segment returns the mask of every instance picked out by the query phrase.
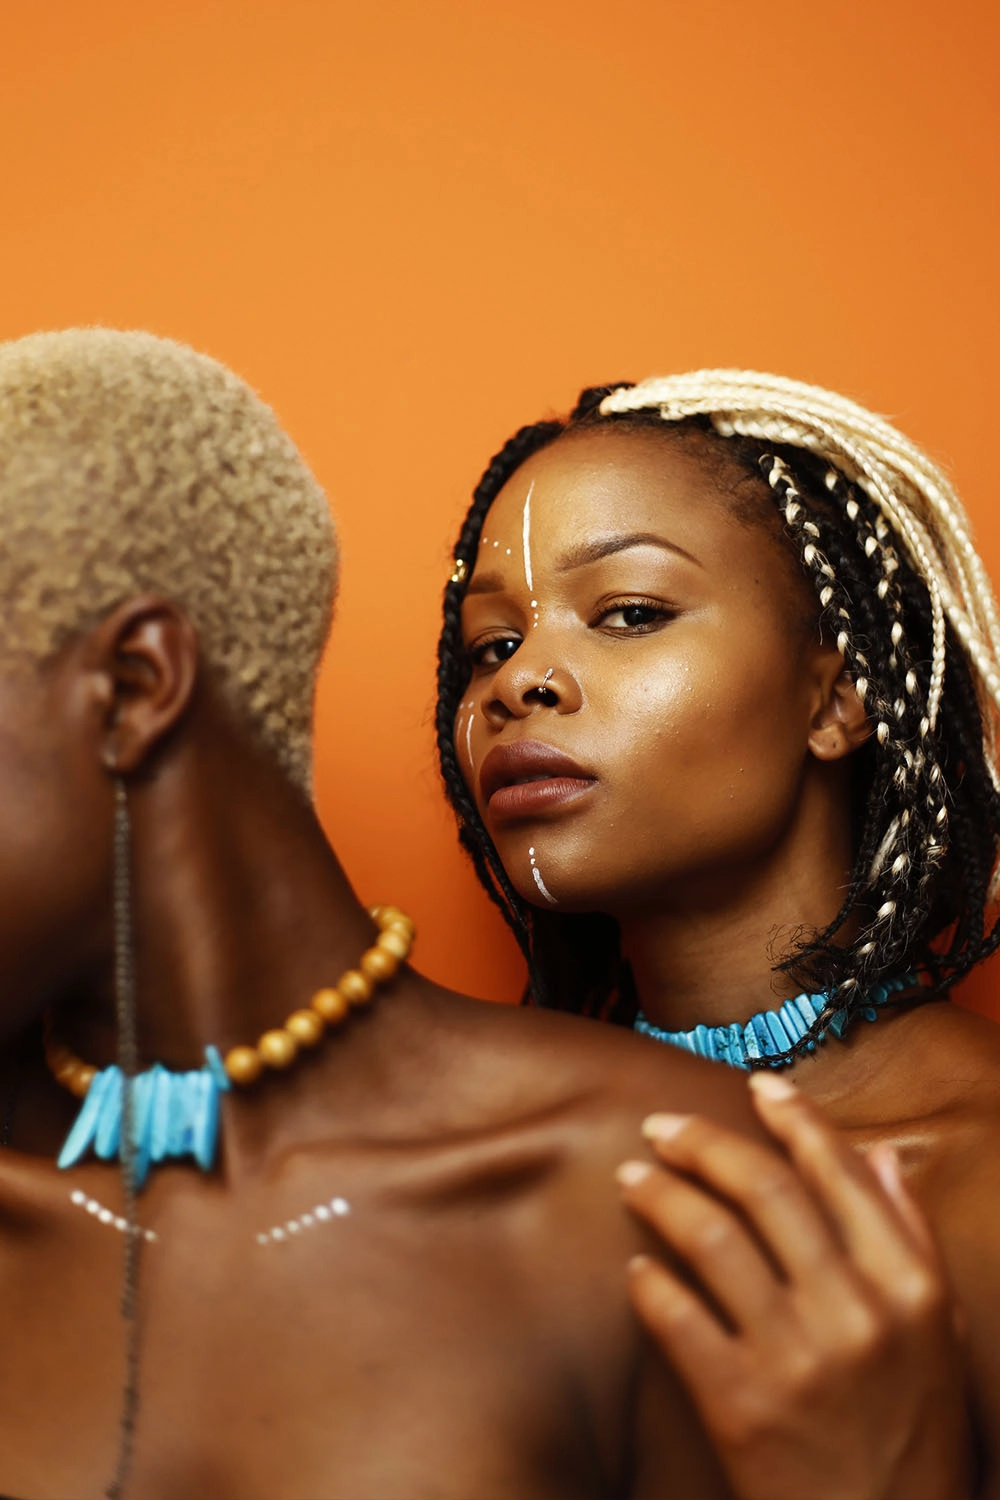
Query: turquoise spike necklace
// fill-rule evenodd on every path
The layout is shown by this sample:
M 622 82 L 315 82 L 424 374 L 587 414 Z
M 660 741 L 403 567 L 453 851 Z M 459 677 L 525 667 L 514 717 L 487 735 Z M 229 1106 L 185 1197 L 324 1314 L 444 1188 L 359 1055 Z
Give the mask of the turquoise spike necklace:
M 825 993 L 800 995 L 784 1003 L 779 1009 L 758 1012 L 746 1022 L 720 1026 L 699 1025 L 687 1031 L 667 1031 L 652 1024 L 640 1011 L 634 1023 L 635 1031 L 656 1041 L 683 1048 L 697 1055 L 746 1071 L 756 1066 L 788 1066 L 797 1058 L 780 1056 L 796 1046 L 830 1001 Z M 894 994 L 914 987 L 919 981 L 919 975 L 911 973 L 877 985 L 866 998 L 866 1003 L 860 1014 L 869 1022 L 877 1021 L 880 1010 Z M 810 1052 L 831 1033 L 840 1039 L 848 1022 L 847 1009 L 837 1010 L 816 1038 L 806 1045 Z

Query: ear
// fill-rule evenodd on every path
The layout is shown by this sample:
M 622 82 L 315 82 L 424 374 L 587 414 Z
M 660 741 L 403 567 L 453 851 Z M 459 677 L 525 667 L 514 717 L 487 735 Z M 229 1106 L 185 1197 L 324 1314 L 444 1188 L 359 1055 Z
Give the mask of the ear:
M 101 759 L 106 768 L 118 775 L 138 770 L 153 750 L 181 721 L 191 702 L 198 671 L 199 652 L 196 631 L 187 616 L 170 601 L 157 596 L 140 596 L 117 607 L 90 633 L 86 645 L 87 664 L 97 684 L 101 711 Z
M 808 743 L 809 750 L 817 760 L 829 762 L 846 758 L 870 738 L 872 729 L 865 710 L 839 652 L 826 647 L 816 677 L 817 703 L 811 722 Z

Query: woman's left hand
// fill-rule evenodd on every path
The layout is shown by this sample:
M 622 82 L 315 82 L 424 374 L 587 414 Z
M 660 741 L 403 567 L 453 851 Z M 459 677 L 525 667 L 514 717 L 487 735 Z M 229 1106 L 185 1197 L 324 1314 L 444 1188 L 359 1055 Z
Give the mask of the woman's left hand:
M 663 1166 L 628 1162 L 619 1173 L 626 1204 L 660 1237 L 692 1280 L 650 1256 L 638 1256 L 630 1268 L 630 1293 L 640 1319 L 688 1387 L 738 1500 L 964 1500 L 972 1494 L 971 1445 L 956 1315 L 943 1265 L 924 1217 L 905 1189 L 892 1147 L 877 1146 L 866 1162 L 796 1088 L 772 1074 L 755 1074 L 751 1085 L 758 1112 L 787 1155 L 696 1116 L 652 1116 L 644 1129 Z

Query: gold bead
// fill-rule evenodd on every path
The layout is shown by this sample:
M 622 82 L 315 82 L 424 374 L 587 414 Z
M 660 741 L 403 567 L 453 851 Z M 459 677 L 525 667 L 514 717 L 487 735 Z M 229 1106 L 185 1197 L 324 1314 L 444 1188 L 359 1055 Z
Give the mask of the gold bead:
M 363 973 L 373 980 L 379 982 L 389 979 L 396 971 L 399 961 L 394 955 L 377 947 L 371 947 L 362 954 L 359 965 Z
M 332 988 L 320 989 L 312 998 L 311 1005 L 313 1010 L 326 1022 L 330 1024 L 336 1024 L 343 1020 L 349 1010 L 349 1001 L 338 989 Z
M 273 1029 L 263 1034 L 258 1040 L 257 1049 L 261 1059 L 267 1066 L 278 1069 L 289 1066 L 297 1054 L 298 1045 L 294 1036 L 284 1029 Z
M 406 935 L 397 928 L 393 927 L 381 932 L 376 941 L 376 947 L 395 956 L 398 960 L 403 960 L 407 957 L 410 950 L 411 944 Z
M 82 1062 L 67 1051 L 65 1055 L 52 1070 L 54 1077 L 63 1086 L 69 1088 Z
M 337 989 L 340 993 L 350 1004 L 355 1005 L 363 1004 L 371 997 L 374 987 L 371 979 L 358 969 L 353 969 L 345 972 L 338 981 Z
M 96 1067 L 81 1062 L 77 1066 L 75 1073 L 68 1081 L 67 1086 L 74 1096 L 80 1099 L 85 1098 L 97 1071 Z
M 384 914 L 387 909 L 384 905 L 375 905 L 367 909 L 368 913 L 372 920 L 378 924 L 382 922 Z
M 232 1082 L 238 1085 L 247 1085 L 253 1083 L 261 1074 L 263 1067 L 262 1059 L 255 1048 L 245 1045 L 235 1047 L 228 1052 L 224 1060 L 225 1071 Z
M 299 1045 L 308 1047 L 317 1044 L 325 1029 L 321 1016 L 313 1009 L 301 1009 L 288 1016 L 285 1021 L 284 1028 L 295 1040 Z
M 376 919 L 381 927 L 385 928 L 394 927 L 402 927 L 415 932 L 415 925 L 410 917 L 399 908 L 391 905 L 380 907 L 380 917 Z

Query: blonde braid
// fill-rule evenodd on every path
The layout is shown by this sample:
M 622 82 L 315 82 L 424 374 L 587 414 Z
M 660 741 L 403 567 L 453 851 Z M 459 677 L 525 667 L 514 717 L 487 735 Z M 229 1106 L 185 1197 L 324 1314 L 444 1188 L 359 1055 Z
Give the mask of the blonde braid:
M 976 552 L 968 520 L 952 484 L 919 448 L 885 420 L 839 395 L 775 375 L 728 370 L 704 370 L 615 389 L 599 403 L 602 417 L 654 410 L 667 422 L 706 415 L 721 436 L 739 435 L 805 449 L 825 459 L 868 494 L 880 510 L 928 592 L 933 626 L 933 645 L 926 717 L 934 729 L 944 686 L 947 619 L 973 669 L 983 717 L 985 759 L 995 786 L 1000 789 L 996 752 L 1000 717 L 1000 616 L 985 569 Z

